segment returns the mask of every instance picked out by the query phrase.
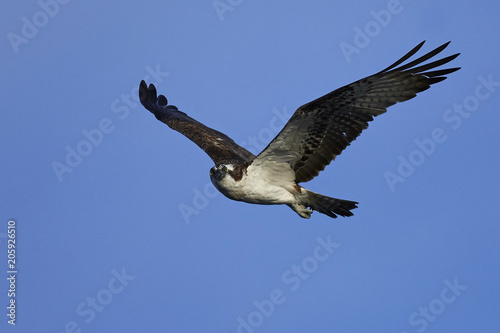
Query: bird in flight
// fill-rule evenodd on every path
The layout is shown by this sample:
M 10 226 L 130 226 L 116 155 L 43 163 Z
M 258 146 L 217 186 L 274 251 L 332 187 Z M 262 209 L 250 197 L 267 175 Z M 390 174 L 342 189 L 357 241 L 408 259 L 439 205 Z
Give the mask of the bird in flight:
M 281 131 L 269 144 L 265 149 L 256 156 L 236 143 L 226 135 L 193 119 L 173 105 L 169 105 L 165 96 L 157 94 L 155 86 L 141 81 L 139 89 L 140 103 L 160 121 L 184 135 L 207 153 L 215 164 L 210 170 L 210 178 L 215 187 L 228 198 L 249 203 L 268 205 L 286 204 L 302 218 L 309 218 L 314 210 L 333 218 L 352 216 L 351 210 L 357 208 L 357 202 L 328 197 L 306 189 L 299 184 L 312 180 L 354 140 L 368 127 L 368 123 L 375 117 L 386 112 L 387 107 L 410 99 L 434 84 L 446 79 L 446 75 L 456 71 L 461 68 L 434 69 L 455 59 L 459 53 L 426 63 L 446 48 L 449 42 L 412 61 L 402 64 L 417 53 L 424 43 L 422 42 L 393 64 L 377 73 L 342 87 L 299 107 Z

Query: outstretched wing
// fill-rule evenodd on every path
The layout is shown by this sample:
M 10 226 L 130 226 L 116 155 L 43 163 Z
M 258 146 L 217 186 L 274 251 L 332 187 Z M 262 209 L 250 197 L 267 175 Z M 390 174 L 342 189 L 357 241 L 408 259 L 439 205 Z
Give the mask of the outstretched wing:
M 436 55 L 446 48 L 449 42 L 422 56 L 406 64 L 396 68 L 416 53 L 424 45 L 423 41 L 395 63 L 383 70 L 375 74 L 340 88 L 298 108 L 294 114 L 282 130 L 272 141 L 256 158 L 253 163 L 266 164 L 266 162 L 289 163 L 295 172 L 295 181 L 300 182 L 306 182 L 314 178 L 354 140 L 368 127 L 368 122 L 372 121 L 374 117 L 386 112 L 386 108 L 396 103 L 411 99 L 418 93 L 427 89 L 432 85 L 445 79 L 445 75 L 454 72 L 460 68 L 453 68 L 438 70 L 431 70 L 451 61 L 460 54 L 456 54 L 425 64 L 421 64 Z
M 180 111 L 174 105 L 168 105 L 168 102 L 164 95 L 157 96 L 156 88 L 153 84 L 147 85 L 145 81 L 141 81 L 139 89 L 139 95 L 141 104 L 148 110 L 154 114 L 157 119 L 166 124 L 171 128 L 181 133 L 195 143 L 209 155 L 216 165 L 231 163 L 239 163 L 251 160 L 255 157 L 253 154 L 237 144 L 225 134 L 208 127 L 186 115 L 185 113 Z

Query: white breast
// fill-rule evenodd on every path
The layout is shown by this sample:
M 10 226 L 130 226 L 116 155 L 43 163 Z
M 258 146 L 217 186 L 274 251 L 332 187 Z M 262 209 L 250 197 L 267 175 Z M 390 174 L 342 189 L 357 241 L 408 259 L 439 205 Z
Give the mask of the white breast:
M 296 192 L 294 180 L 295 175 L 288 163 L 279 163 L 271 162 L 264 165 L 258 165 L 251 164 L 248 168 L 240 181 L 235 181 L 232 177 L 228 175 L 221 180 L 218 184 L 213 184 L 226 196 L 234 200 L 242 201 L 259 204 L 292 204 L 298 202 L 293 193 Z

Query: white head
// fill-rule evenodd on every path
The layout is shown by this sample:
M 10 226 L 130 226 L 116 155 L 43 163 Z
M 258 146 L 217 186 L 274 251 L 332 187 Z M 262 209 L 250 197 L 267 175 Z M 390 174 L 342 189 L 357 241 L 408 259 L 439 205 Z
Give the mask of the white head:
M 213 184 L 221 182 L 225 177 L 226 177 L 234 170 L 234 166 L 231 164 L 222 164 L 214 166 L 210 170 L 210 177 Z
M 221 164 L 215 166 L 210 169 L 210 177 L 213 184 L 219 191 L 230 198 L 231 198 L 228 192 L 230 188 L 232 188 L 235 186 L 236 182 L 233 175 L 234 165 L 230 164 Z

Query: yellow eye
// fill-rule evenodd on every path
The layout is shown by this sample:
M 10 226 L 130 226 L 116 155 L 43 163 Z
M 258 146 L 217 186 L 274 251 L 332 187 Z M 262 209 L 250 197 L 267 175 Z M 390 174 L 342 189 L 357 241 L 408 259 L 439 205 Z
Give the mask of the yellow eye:
M 228 168 L 225 166 L 223 166 L 223 172 L 227 173 L 228 172 Z

